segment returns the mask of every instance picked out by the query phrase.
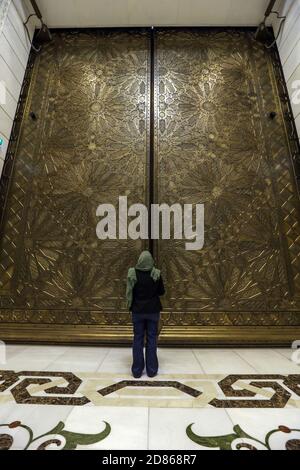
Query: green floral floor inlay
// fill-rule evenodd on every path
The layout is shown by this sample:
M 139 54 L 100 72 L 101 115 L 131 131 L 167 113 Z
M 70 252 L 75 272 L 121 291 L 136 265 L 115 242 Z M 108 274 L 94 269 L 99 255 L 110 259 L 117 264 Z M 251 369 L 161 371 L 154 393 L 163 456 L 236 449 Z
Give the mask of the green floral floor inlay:
M 187 435 L 191 440 L 204 448 L 212 448 L 222 450 L 300 450 L 300 429 L 291 429 L 285 426 L 280 426 L 276 429 L 274 429 L 267 433 L 264 441 L 259 440 L 243 431 L 239 425 L 234 425 L 232 433 L 220 436 L 199 436 L 192 431 L 192 427 L 194 422 L 187 427 L 186 432 Z
M 48 432 L 37 437 L 35 437 L 31 428 L 18 421 L 12 422 L 14 423 L 0 425 L 0 450 L 7 450 L 20 449 L 20 442 L 25 443 L 22 448 L 24 450 L 47 450 L 51 445 L 51 449 L 60 450 L 75 450 L 78 445 L 85 446 L 91 445 L 99 442 L 106 438 L 111 433 L 111 427 L 108 423 L 104 421 L 105 426 L 104 430 L 96 434 L 86 434 L 67 431 L 63 422 L 59 422 L 55 427 Z

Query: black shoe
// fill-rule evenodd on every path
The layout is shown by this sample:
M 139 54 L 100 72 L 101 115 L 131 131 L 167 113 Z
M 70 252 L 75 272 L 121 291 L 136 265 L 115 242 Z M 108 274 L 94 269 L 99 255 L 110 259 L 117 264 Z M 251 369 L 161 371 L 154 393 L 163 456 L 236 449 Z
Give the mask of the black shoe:
M 137 379 L 141 378 L 142 374 L 142 373 L 139 375 L 132 374 L 135 379 Z
M 147 373 L 147 374 L 149 378 L 153 378 L 157 376 L 157 372 L 155 373 Z

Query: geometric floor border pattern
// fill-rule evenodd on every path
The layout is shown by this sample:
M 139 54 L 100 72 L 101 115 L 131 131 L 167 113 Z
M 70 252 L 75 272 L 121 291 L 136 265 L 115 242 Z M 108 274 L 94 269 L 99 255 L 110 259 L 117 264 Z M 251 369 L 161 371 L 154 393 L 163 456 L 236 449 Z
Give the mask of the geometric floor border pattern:
M 300 374 L 191 374 L 168 374 L 160 375 L 153 380 L 133 380 L 131 375 L 92 372 L 77 372 L 23 371 L 1 370 L 0 375 L 0 405 L 8 403 L 42 405 L 56 405 L 82 406 L 86 405 L 103 406 L 122 406 L 162 408 L 293 408 L 300 408 Z

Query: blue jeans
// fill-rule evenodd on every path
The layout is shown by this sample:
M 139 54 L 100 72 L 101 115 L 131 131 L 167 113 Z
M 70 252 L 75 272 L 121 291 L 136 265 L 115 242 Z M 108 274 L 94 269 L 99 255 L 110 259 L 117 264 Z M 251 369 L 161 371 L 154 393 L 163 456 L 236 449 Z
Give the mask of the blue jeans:
M 145 365 L 144 354 L 144 338 L 146 332 L 146 370 L 148 375 L 155 375 L 158 370 L 157 346 L 158 326 L 160 315 L 159 313 L 149 314 L 133 314 L 132 315 L 134 337 L 133 344 L 133 357 L 132 372 L 134 376 L 138 376 L 142 374 Z

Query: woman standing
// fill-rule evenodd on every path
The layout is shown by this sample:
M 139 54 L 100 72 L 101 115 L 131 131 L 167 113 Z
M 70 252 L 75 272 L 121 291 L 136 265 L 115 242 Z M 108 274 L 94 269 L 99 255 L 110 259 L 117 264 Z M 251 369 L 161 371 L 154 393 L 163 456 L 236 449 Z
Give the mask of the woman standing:
M 158 326 L 160 315 L 162 308 L 160 298 L 165 292 L 163 281 L 160 270 L 154 267 L 154 261 L 150 251 L 142 251 L 135 268 L 130 268 L 128 272 L 126 294 L 128 307 L 132 314 L 134 338 L 133 343 L 133 356 L 132 373 L 135 378 L 140 378 L 143 372 L 145 364 L 144 355 L 144 338 L 146 332 L 146 369 L 148 377 L 153 377 L 157 375 L 158 369 L 157 346 Z

